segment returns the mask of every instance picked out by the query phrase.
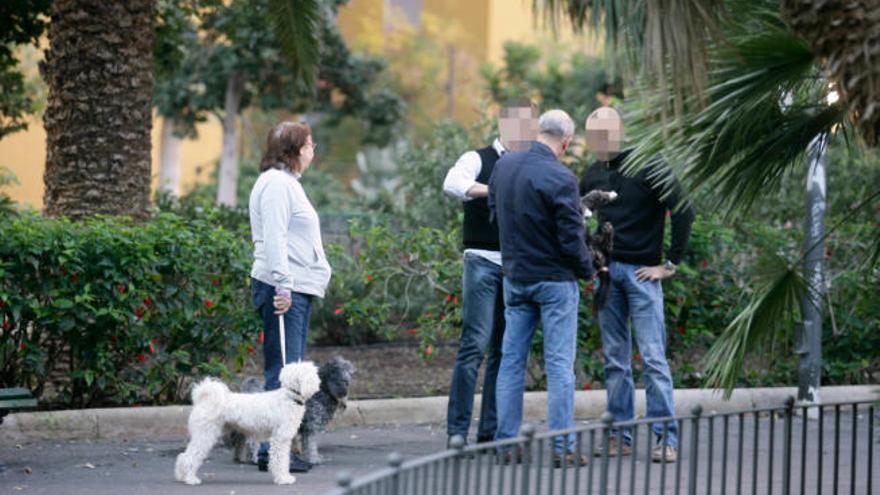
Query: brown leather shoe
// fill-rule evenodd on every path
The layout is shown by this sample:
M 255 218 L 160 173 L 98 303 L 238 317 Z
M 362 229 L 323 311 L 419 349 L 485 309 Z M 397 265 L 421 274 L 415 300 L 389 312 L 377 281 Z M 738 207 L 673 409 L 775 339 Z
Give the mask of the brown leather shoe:
M 497 458 L 499 464 L 504 465 L 509 465 L 515 463 L 520 465 L 523 461 L 523 452 L 522 448 L 518 447 L 514 450 L 516 451 L 508 450 L 499 453 Z
M 608 451 L 608 457 L 624 456 L 628 456 L 632 454 L 632 447 L 625 442 L 620 442 L 615 434 L 609 438 Z M 595 450 L 593 454 L 596 457 L 602 457 L 604 453 L 604 446 L 600 444 Z
M 553 462 L 555 468 L 561 468 L 563 464 L 569 467 L 580 467 L 585 466 L 589 463 L 587 456 L 573 453 L 569 453 L 564 456 L 555 453 Z

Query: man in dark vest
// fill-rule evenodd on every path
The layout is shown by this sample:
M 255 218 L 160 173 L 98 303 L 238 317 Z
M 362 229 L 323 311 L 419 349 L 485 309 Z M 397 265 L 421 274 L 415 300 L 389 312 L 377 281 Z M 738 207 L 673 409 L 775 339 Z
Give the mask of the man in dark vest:
M 501 358 L 501 343 L 505 326 L 502 281 L 501 257 L 497 225 L 491 221 L 487 204 L 488 182 L 497 160 L 508 151 L 524 151 L 537 135 L 537 109 L 526 97 L 509 101 L 499 114 L 499 135 L 490 146 L 464 153 L 447 173 L 443 186 L 444 191 L 463 202 L 464 212 L 463 232 L 464 256 L 464 269 L 462 287 L 462 333 L 450 388 L 447 421 L 447 432 L 449 436 L 459 435 L 467 439 L 472 412 L 478 371 L 486 351 L 490 350 L 484 377 L 480 417 L 477 434 L 477 442 L 493 441 L 495 435 L 496 419 L 495 385 Z

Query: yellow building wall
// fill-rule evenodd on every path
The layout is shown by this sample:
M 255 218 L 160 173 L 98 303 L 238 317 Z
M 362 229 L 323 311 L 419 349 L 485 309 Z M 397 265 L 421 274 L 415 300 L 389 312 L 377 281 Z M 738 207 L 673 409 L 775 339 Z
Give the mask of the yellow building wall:
M 46 155 L 46 134 L 39 116 L 30 119 L 28 130 L 12 134 L 0 140 L 0 166 L 6 167 L 16 176 L 18 183 L 1 189 L 19 204 L 42 210 L 44 185 L 43 178 Z M 181 189 L 184 193 L 189 190 L 198 182 L 205 182 L 215 167 L 220 155 L 222 140 L 222 129 L 219 122 L 212 116 L 210 120 L 198 126 L 198 139 L 184 141 L 181 146 Z M 158 163 L 161 122 L 158 118 L 154 118 L 152 134 L 152 186 L 154 191 L 158 181 Z
M 534 16 L 532 9 L 532 0 L 486 0 L 488 4 L 486 41 L 488 60 L 494 64 L 500 63 L 503 59 L 503 45 L 509 41 L 532 44 L 549 47 L 554 46 L 567 52 L 576 51 L 592 55 L 599 55 L 602 44 L 595 38 L 589 35 L 575 35 L 567 21 L 561 20 L 556 33 L 543 20 Z
M 500 63 L 503 58 L 503 44 L 508 41 L 536 44 L 542 44 L 554 38 L 553 31 L 540 19 L 536 20 L 532 10 L 532 0 L 423 0 L 423 12 L 445 19 L 460 26 L 469 38 L 459 48 L 468 50 L 478 57 L 480 62 Z M 349 44 L 356 43 L 365 23 L 380 25 L 387 23 L 391 14 L 386 0 L 354 0 L 339 9 L 338 22 L 341 31 Z M 561 22 L 556 38 L 566 46 L 593 54 L 599 54 L 601 43 L 589 36 L 576 36 L 566 22 Z

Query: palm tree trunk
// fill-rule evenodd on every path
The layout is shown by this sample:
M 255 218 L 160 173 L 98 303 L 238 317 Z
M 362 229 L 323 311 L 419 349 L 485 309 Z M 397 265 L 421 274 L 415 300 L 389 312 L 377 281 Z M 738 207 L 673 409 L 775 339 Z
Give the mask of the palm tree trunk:
M 159 180 L 159 190 L 175 197 L 180 196 L 180 179 L 181 167 L 180 163 L 182 139 L 177 136 L 176 132 L 180 127 L 176 119 L 170 117 L 162 118 L 162 125 L 160 147 Z
M 235 206 L 237 201 L 237 183 L 239 172 L 239 144 L 240 138 L 237 120 L 244 89 L 244 79 L 241 73 L 234 73 L 227 82 L 224 107 L 223 126 L 223 137 L 222 150 L 219 168 L 217 201 L 218 205 Z
M 130 0 L 123 2 L 110 2 L 103 0 L 56 0 L 50 5 L 49 46 L 40 70 L 49 88 L 47 108 L 44 113 L 44 124 L 47 134 L 47 154 L 45 176 L 45 210 L 48 215 L 80 218 L 97 214 L 128 215 L 138 218 L 146 217 L 150 196 L 153 65 L 153 28 L 155 0 Z

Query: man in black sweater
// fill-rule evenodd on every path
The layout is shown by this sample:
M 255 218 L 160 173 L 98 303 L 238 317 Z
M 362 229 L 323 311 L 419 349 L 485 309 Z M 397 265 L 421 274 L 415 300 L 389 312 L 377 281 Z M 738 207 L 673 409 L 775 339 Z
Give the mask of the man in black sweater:
M 688 204 L 680 204 L 681 192 L 680 187 L 661 160 L 657 159 L 633 176 L 624 175 L 621 170 L 631 150 L 620 151 L 623 138 L 623 123 L 617 111 L 609 107 L 603 107 L 591 114 L 586 123 L 587 143 L 600 159 L 588 168 L 580 184 L 581 195 L 593 190 L 615 191 L 618 195 L 617 200 L 601 208 L 598 214 L 599 224 L 610 222 L 614 228 L 613 250 L 609 267 L 612 286 L 606 303 L 598 313 L 603 345 L 608 409 L 616 422 L 634 419 L 634 386 L 631 367 L 632 353 L 632 333 L 628 325 L 631 319 L 639 350 L 643 360 L 648 419 L 674 416 L 672 375 L 665 355 L 666 335 L 661 281 L 674 275 L 687 245 L 694 216 L 693 208 Z M 675 462 L 677 458 L 678 433 L 675 422 L 668 422 L 664 440 L 664 426 L 659 422 L 652 426 L 658 440 L 651 456 L 655 462 Z M 624 430 L 620 444 L 613 435 L 609 447 L 609 455 L 631 455 L 631 433 Z M 671 213 L 671 245 L 663 261 L 663 246 L 665 219 Z

